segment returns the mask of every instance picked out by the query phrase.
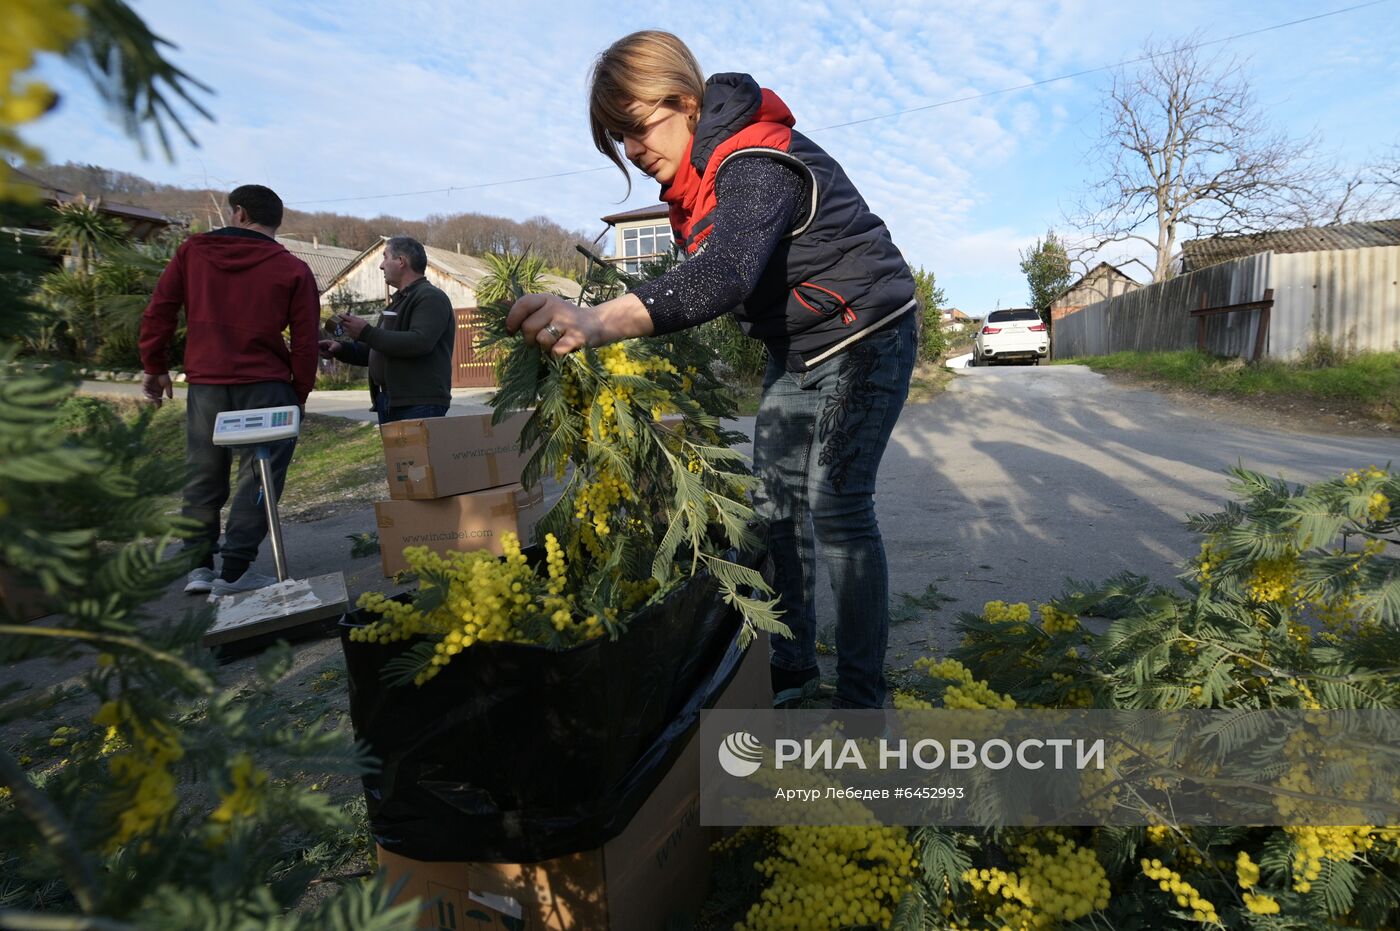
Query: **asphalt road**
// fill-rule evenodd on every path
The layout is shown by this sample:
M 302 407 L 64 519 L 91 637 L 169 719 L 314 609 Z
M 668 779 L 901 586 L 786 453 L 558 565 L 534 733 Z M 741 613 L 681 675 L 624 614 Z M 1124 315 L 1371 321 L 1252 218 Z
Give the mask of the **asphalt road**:
M 1393 437 L 1301 433 L 1221 414 L 1201 404 L 1115 383 L 1080 366 L 962 368 L 945 394 L 906 409 L 892 439 L 880 475 L 876 502 L 891 567 L 891 592 L 919 594 L 931 583 L 954 599 L 927 623 L 899 625 L 893 629 L 891 659 L 907 662 L 924 649 L 942 644 L 957 611 L 978 609 L 987 599 L 1039 602 L 1062 592 L 1067 576 L 1096 582 L 1128 569 L 1170 584 L 1181 561 L 1198 550 L 1199 542 L 1182 524 L 1187 513 L 1220 510 L 1228 496 L 1226 469 L 1237 464 L 1299 482 L 1328 477 L 1357 466 L 1400 459 L 1400 443 Z M 283 524 L 290 567 L 295 578 L 344 570 L 352 597 L 369 588 L 388 589 L 377 558 L 349 559 L 347 534 L 374 529 L 372 504 L 321 521 Z M 310 409 L 356 417 L 363 408 L 355 391 L 313 394 Z M 190 600 L 174 589 L 152 609 L 179 612 Z M 819 624 L 830 624 L 829 590 L 819 581 Z M 456 398 L 453 409 L 478 410 L 482 396 Z M 257 568 L 272 572 L 266 545 Z M 751 418 L 737 425 L 751 433 Z
M 1172 583 L 1181 561 L 1198 550 L 1200 540 L 1182 524 L 1188 514 L 1221 509 L 1228 496 L 1226 469 L 1238 465 L 1300 483 L 1330 477 L 1353 467 L 1397 459 L 1400 445 L 1395 437 L 1299 433 L 1212 411 L 1210 406 L 1116 383 L 1081 366 L 963 368 L 945 395 L 905 409 L 882 467 L 876 502 L 891 564 L 892 592 L 920 593 L 931 582 L 959 601 L 946 607 L 931 630 L 896 627 L 894 642 L 937 638 L 958 610 L 974 610 L 990 599 L 1036 602 L 1062 592 L 1067 577 L 1096 582 L 1127 570 Z

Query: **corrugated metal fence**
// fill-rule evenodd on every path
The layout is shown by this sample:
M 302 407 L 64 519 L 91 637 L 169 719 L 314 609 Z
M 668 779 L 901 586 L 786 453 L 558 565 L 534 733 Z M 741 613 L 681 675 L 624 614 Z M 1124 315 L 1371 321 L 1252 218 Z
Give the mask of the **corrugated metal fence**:
M 1400 351 L 1400 246 L 1276 255 L 1263 253 L 1208 268 L 1091 305 L 1054 323 L 1053 354 L 1056 359 L 1121 351 L 1165 351 L 1194 348 L 1197 344 L 1197 324 L 1191 310 L 1258 301 L 1269 287 L 1275 291 L 1266 354 L 1279 358 L 1295 357 L 1324 336 L 1338 349 Z M 1221 355 L 1250 356 L 1261 314 L 1256 310 L 1206 317 L 1206 351 Z
M 1273 255 L 1271 278 L 1276 295 L 1269 338 L 1269 355 L 1287 359 L 1303 352 L 1321 335 L 1326 336 L 1334 347 L 1351 351 L 1377 350 L 1384 351 L 1400 350 L 1400 246 Z

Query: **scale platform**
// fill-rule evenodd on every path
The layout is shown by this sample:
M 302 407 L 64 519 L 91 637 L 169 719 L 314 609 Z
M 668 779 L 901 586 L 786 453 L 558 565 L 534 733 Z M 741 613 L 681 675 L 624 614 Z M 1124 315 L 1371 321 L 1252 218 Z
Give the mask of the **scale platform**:
M 331 629 L 349 609 L 347 590 L 343 573 L 337 572 L 304 579 L 288 579 L 260 589 L 211 599 L 217 606 L 216 620 L 203 637 L 205 647 L 219 648 L 222 653 L 246 652 L 282 639 L 290 640 Z

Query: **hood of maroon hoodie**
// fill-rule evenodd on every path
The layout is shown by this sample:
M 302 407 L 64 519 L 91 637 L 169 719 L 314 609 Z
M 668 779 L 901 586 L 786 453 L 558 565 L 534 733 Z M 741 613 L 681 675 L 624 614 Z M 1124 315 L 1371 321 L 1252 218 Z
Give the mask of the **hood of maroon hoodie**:
M 273 240 L 261 237 L 223 234 L 217 231 L 195 236 L 188 240 L 188 249 L 192 256 L 198 256 L 199 260 L 225 272 L 244 272 L 264 263 L 289 254 L 285 247 Z

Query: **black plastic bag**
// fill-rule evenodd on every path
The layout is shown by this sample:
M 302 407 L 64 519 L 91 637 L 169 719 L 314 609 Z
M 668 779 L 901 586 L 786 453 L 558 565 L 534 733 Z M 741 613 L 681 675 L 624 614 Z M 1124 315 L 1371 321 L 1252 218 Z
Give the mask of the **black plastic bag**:
M 535 862 L 599 846 L 619 834 L 672 765 L 702 708 L 712 704 L 737 670 L 741 658 L 739 614 L 723 602 L 713 578 L 701 576 L 688 580 L 664 601 L 636 615 L 619 640 L 597 639 L 565 651 L 508 643 L 478 643 L 459 653 L 425 685 L 388 686 L 382 679 L 383 665 L 407 650 L 411 643 L 373 644 L 350 641 L 349 630 L 379 618 L 356 610 L 343 621 L 341 638 L 347 664 L 351 715 L 356 734 L 382 764 L 379 772 L 364 778 L 370 825 L 377 842 L 391 852 L 422 861 Z

